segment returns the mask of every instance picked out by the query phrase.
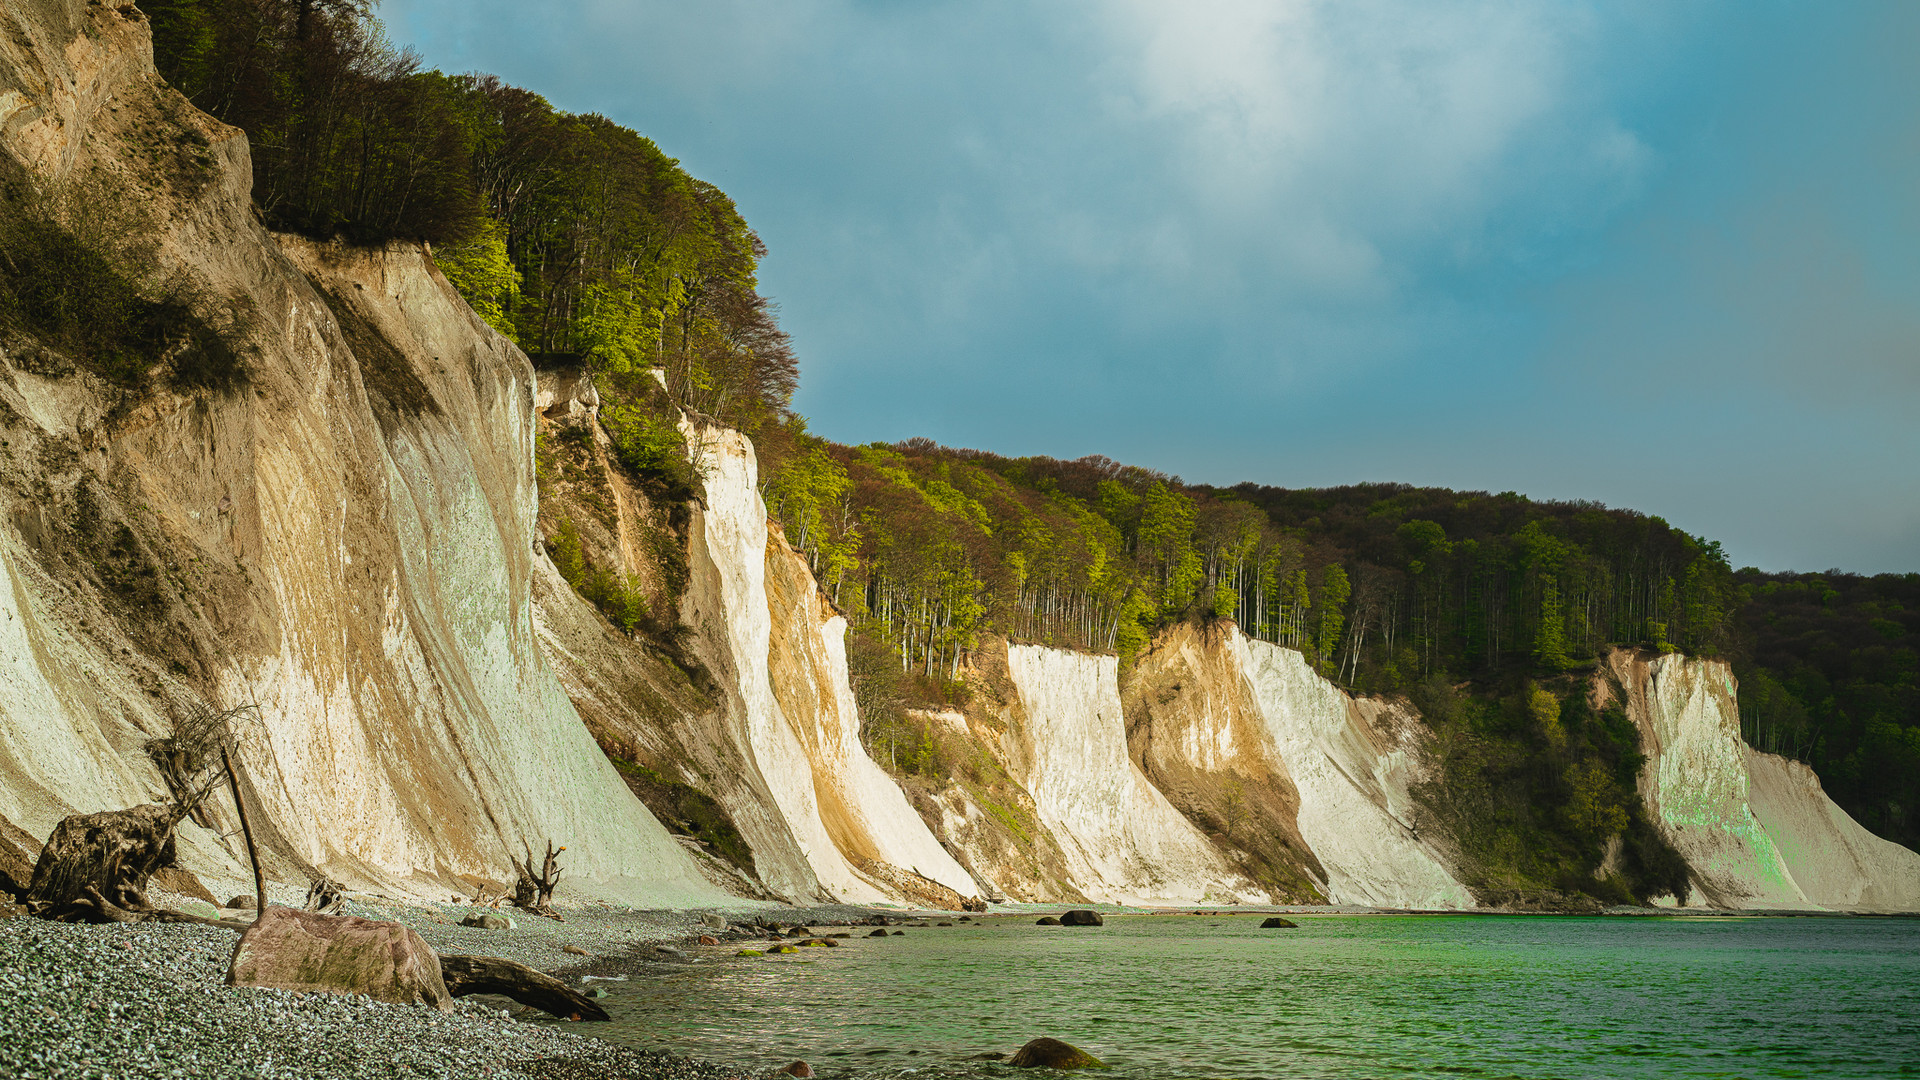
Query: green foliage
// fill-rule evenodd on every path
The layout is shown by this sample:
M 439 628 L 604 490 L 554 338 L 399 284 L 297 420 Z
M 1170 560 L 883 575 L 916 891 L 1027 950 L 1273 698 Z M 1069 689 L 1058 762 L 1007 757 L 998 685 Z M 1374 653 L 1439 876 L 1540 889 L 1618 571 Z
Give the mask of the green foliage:
M 232 343 L 244 334 L 247 308 L 234 304 L 218 326 L 200 313 L 214 307 L 182 277 L 164 278 L 135 268 L 151 266 L 152 254 L 136 246 L 142 225 L 118 210 L 119 202 L 110 191 L 75 193 L 70 210 L 31 191 L 22 180 L 0 188 L 0 326 L 58 350 L 71 360 L 122 387 L 140 387 L 157 369 L 177 387 L 225 390 L 245 379 L 245 362 Z
M 596 608 L 617 628 L 630 635 L 643 628 L 648 612 L 643 582 L 636 576 L 621 576 L 604 567 L 595 567 L 587 557 L 576 525 L 570 518 L 562 517 L 556 522 L 554 534 L 547 538 L 547 551 L 556 568 L 570 587 Z
M 1606 903 L 1645 901 L 1662 894 L 1679 895 L 1687 888 L 1687 866 L 1651 824 L 1637 795 L 1635 779 L 1644 762 L 1634 726 L 1617 706 L 1595 714 L 1580 680 L 1563 699 L 1549 687 L 1518 683 L 1507 696 L 1469 695 L 1432 676 L 1412 688 L 1412 699 L 1434 732 L 1435 775 L 1414 792 L 1424 808 L 1459 844 L 1464 881 L 1485 900 L 1504 903 L 1549 900 L 1581 893 Z M 1611 876 L 1600 873 L 1608 853 L 1617 840 L 1617 863 Z
M 390 45 L 367 0 L 151 0 L 156 62 L 163 76 L 199 107 L 248 133 L 253 153 L 255 202 L 274 227 L 369 244 L 404 238 L 431 241 L 442 270 L 483 319 L 539 358 L 563 357 L 618 376 L 662 370 L 673 402 L 749 432 L 784 415 L 797 379 L 797 363 L 771 303 L 757 293 L 756 271 L 765 249 L 725 193 L 690 176 L 651 141 L 600 116 L 563 114 L 538 95 L 484 76 L 421 71 L 417 55 Z M 609 405 L 625 404 L 629 382 L 611 388 Z M 647 457 L 663 440 L 640 438 L 639 454 Z
M 858 566 L 859 532 L 852 505 L 853 484 L 848 470 L 833 457 L 828 443 L 806 433 L 804 422 L 795 416 L 785 423 L 785 452 L 763 472 L 762 492 L 770 514 L 782 523 L 788 543 L 807 557 L 813 575 L 836 599 L 848 572 Z
M 466 242 L 445 247 L 434 254 L 436 264 L 477 314 L 494 329 L 510 339 L 515 339 L 515 330 L 510 313 L 519 295 L 519 276 L 507 253 L 505 227 L 495 219 L 486 218 Z
M 547 540 L 547 549 L 552 562 L 570 587 L 596 608 L 617 628 L 631 635 L 642 628 L 649 613 L 643 583 L 636 575 L 622 576 L 605 567 L 595 567 L 587 557 L 577 527 L 571 519 L 563 517 L 557 521 L 554 533 Z
M 585 581 L 588 568 L 582 543 L 575 525 L 570 518 L 561 518 L 557 524 L 555 533 L 548 538 L 547 545 L 549 555 L 556 568 L 570 587 L 579 590 Z
M 253 197 L 272 225 L 317 236 L 344 236 L 362 244 L 409 238 L 454 244 L 472 235 L 482 216 L 470 164 L 480 132 L 455 80 L 419 69 L 418 55 L 392 46 L 364 0 L 152 0 L 144 5 L 155 25 L 155 62 L 163 77 L 198 107 L 248 133 L 254 168 Z
M 1561 721 L 1561 703 L 1558 697 L 1548 690 L 1536 687 L 1530 693 L 1528 699 L 1528 710 L 1540 735 L 1548 746 L 1556 750 L 1564 749 L 1567 739 L 1565 728 Z
M 1867 829 L 1909 847 L 1920 847 L 1920 574 L 1863 576 L 1832 571 L 1821 574 L 1766 574 L 1750 569 L 1739 571 L 1738 623 L 1748 646 L 1736 660 L 1743 735 L 1754 748 L 1795 758 L 1813 766 L 1830 796 Z
M 1352 591 L 1346 572 L 1338 563 L 1327 565 L 1323 572 L 1319 609 L 1321 614 L 1317 645 L 1321 666 L 1326 667 L 1340 642 L 1345 622 L 1345 606 Z

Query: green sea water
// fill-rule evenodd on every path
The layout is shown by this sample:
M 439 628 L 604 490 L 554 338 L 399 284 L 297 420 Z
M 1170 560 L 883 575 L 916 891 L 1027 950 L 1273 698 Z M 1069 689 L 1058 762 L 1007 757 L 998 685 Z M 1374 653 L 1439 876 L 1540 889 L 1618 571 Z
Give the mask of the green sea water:
M 969 1058 L 1047 1035 L 1074 1043 L 1107 1061 L 1111 1079 L 1455 1077 L 1579 1078 L 1920 1076 L 1920 919 L 1720 917 L 1297 916 L 1298 930 L 1260 930 L 1258 916 L 1110 916 L 1100 928 L 1037 927 L 1028 918 L 926 929 L 773 959 L 732 959 L 651 969 L 609 986 L 612 1021 L 591 1033 L 630 1045 L 673 1050 L 758 1071 L 803 1058 L 825 1078 L 982 1078 L 1034 1074 Z

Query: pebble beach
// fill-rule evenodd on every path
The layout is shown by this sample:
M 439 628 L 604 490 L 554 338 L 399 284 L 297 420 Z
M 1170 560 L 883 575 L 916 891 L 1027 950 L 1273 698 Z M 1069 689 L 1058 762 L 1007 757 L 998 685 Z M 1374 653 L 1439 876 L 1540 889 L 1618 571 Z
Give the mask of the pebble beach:
M 488 997 L 456 998 L 452 1014 L 349 996 L 226 986 L 223 981 L 238 932 L 199 924 L 69 925 L 21 917 L 0 919 L 0 1076 L 29 1080 L 173 1080 L 177 1078 L 247 1078 L 251 1080 L 385 1080 L 389 1078 L 575 1080 L 720 1080 L 741 1075 L 733 1069 L 664 1053 L 628 1049 L 548 1023 L 529 1022 L 512 1002 Z M 354 904 L 347 914 L 400 921 L 415 928 L 439 952 L 503 956 L 570 979 L 575 970 L 600 969 L 700 933 L 699 916 L 685 913 L 579 908 L 563 911 L 564 922 L 514 913 L 514 929 L 488 930 L 459 926 L 460 906 Z M 855 908 L 766 912 L 785 921 L 850 921 L 868 914 Z

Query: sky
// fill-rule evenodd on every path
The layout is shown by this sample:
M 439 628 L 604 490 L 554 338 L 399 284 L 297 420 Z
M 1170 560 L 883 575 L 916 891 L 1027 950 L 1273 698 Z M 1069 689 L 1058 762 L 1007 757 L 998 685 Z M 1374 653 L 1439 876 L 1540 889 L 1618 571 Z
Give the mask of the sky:
M 637 130 L 733 197 L 770 250 L 760 274 L 803 363 L 795 406 L 818 435 L 853 443 L 926 436 L 949 445 L 1068 458 L 1097 453 L 1204 483 L 1308 487 L 1381 480 L 1599 502 L 1643 511 L 1724 544 L 1735 567 L 1920 572 L 1920 63 L 1920 3 L 1904 0 L 1062 0 L 1040 5 L 987 0 L 383 0 L 389 35 L 444 71 L 490 71 L 573 112 L 598 112 Z

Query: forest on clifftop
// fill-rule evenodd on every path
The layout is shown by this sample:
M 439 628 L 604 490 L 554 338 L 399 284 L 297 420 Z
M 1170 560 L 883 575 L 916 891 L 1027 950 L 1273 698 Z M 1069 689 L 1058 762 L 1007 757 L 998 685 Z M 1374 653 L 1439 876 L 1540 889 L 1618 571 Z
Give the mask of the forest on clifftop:
M 149 0 L 160 73 L 202 110 L 249 133 L 257 204 L 272 227 L 359 244 L 422 240 L 477 313 L 541 362 L 586 365 L 604 398 L 601 417 L 628 469 L 659 492 L 691 492 L 674 409 L 691 409 L 750 433 L 760 451 L 767 504 L 854 629 L 849 648 L 874 740 L 912 740 L 904 706 L 961 696 L 968 655 L 990 636 L 1134 656 L 1166 625 L 1230 619 L 1251 636 L 1300 650 L 1327 676 L 1360 693 L 1407 694 L 1435 725 L 1456 725 L 1477 749 L 1458 780 L 1533 843 L 1590 853 L 1599 835 L 1635 829 L 1637 752 L 1615 719 L 1591 711 L 1578 687 L 1609 647 L 1727 657 L 1741 680 L 1742 733 L 1754 747 L 1809 762 L 1839 804 L 1879 835 L 1920 848 L 1920 575 L 1781 574 L 1732 568 L 1719 544 L 1651 516 L 1594 504 L 1375 483 L 1325 489 L 1210 487 L 1098 456 L 1068 461 L 945 448 L 926 440 L 850 447 L 815 438 L 789 409 L 798 361 L 755 277 L 765 249 L 732 201 L 636 132 L 598 115 L 569 114 L 492 76 L 433 72 L 388 42 L 364 0 Z M 626 630 L 625 598 L 592 566 L 567 575 Z M 4 316 L 19 321 L 29 301 L 8 293 Z

